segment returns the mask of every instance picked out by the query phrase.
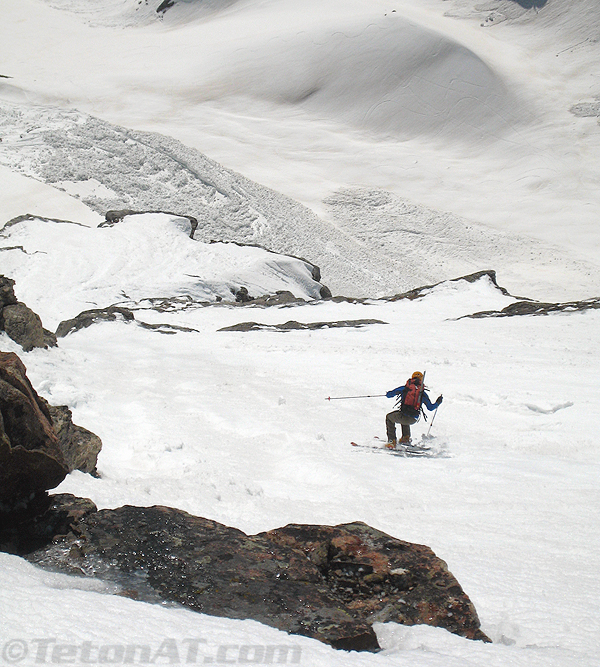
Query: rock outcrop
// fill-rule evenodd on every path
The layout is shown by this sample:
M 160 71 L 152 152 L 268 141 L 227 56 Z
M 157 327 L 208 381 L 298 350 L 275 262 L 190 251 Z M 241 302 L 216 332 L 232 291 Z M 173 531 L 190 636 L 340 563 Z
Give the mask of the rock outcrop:
M 17 303 L 17 299 L 14 293 L 14 287 L 15 281 L 0 274 L 0 311 L 2 311 L 4 307 L 15 304 Z
M 163 211 L 137 211 L 129 209 L 122 209 L 120 210 L 110 210 L 105 213 L 105 222 L 98 224 L 99 227 L 111 226 L 120 222 L 127 216 L 132 215 L 138 215 L 146 213 L 162 213 L 180 218 L 187 219 L 190 224 L 189 236 L 193 239 L 196 230 L 198 226 L 198 220 L 194 217 L 190 215 L 181 214 Z
M 0 352 L 0 508 L 6 510 L 26 506 L 37 493 L 56 487 L 69 472 L 59 445 L 59 441 L 52 425 L 52 419 L 46 402 L 37 395 L 26 375 L 26 368 L 16 354 Z
M 374 319 L 362 319 L 360 320 L 350 320 L 323 322 L 319 322 L 303 323 L 295 321 L 288 321 L 282 324 L 269 325 L 253 322 L 244 322 L 234 325 L 222 328 L 218 330 L 224 332 L 233 331 L 242 332 L 263 330 L 270 331 L 310 330 L 326 329 L 333 328 L 346 328 L 350 327 L 355 328 L 376 324 L 387 324 L 383 321 Z
M 97 322 L 104 321 L 114 321 L 118 319 L 125 321 L 134 321 L 134 314 L 128 308 L 112 305 L 108 307 L 99 309 L 92 309 L 84 311 L 75 317 L 61 322 L 57 328 L 56 335 L 60 338 L 67 336 L 69 334 L 88 327 Z
M 66 406 L 57 406 L 47 405 L 51 417 L 54 430 L 58 438 L 59 447 L 62 453 L 68 471 L 78 470 L 95 475 L 97 474 L 96 468 L 98 455 L 102 448 L 102 441 L 97 435 L 86 429 L 73 423 L 71 410 Z
M 57 345 L 56 336 L 51 332 L 43 328 L 42 322 L 39 316 L 24 304 L 18 301 L 14 293 L 14 281 L 0 274 L 0 329 L 6 332 L 9 337 L 20 345 L 28 352 L 35 348 L 46 348 Z
M 335 526 L 290 525 L 263 534 L 271 541 L 302 552 L 317 567 L 331 592 L 355 614 L 370 623 L 390 621 L 407 625 L 425 624 L 444 628 L 455 634 L 471 639 L 490 641 L 480 629 L 480 623 L 474 606 L 444 562 L 427 546 L 410 543 L 394 538 L 361 522 Z
M 26 517 L 43 512 L 47 503 L 47 490 L 54 488 L 71 472 L 76 469 L 96 475 L 97 458 L 102 446 L 100 438 L 88 430 L 73 423 L 71 411 L 65 406 L 52 406 L 36 392 L 27 377 L 25 366 L 16 354 L 0 352 L 0 525 L 7 525 Z
M 380 648 L 371 624 L 378 621 L 393 621 L 410 625 L 421 623 L 442 627 L 464 637 L 489 641 L 480 629 L 476 609 L 445 565 L 428 547 L 398 540 L 362 523 L 326 526 L 293 525 L 249 537 L 239 530 L 168 507 L 122 507 L 115 510 L 94 511 L 83 501 L 64 496 L 60 502 L 55 501 L 48 516 L 53 527 L 58 525 L 62 533 L 54 537 L 54 543 L 26 554 L 28 559 L 43 566 L 75 574 L 97 576 L 115 583 L 130 597 L 153 602 L 170 601 L 209 615 L 240 619 L 252 619 L 290 633 L 311 637 L 339 649 L 369 651 Z M 21 530 L 21 544 L 34 544 L 40 528 L 37 522 L 31 531 L 34 537 L 23 543 L 28 528 Z M 66 522 L 70 533 L 64 536 Z
M 39 496 L 35 505 L 35 511 L 13 513 L 3 516 L 0 512 L 0 551 L 21 556 L 35 552 L 44 553 L 45 549 L 51 552 L 53 548 L 52 543 L 59 544 L 61 540 L 73 539 L 73 530 L 77 521 L 86 515 L 97 511 L 95 504 L 89 499 L 78 498 L 70 494 L 60 494 L 49 496 L 45 494 Z
M 530 300 L 520 300 L 513 303 L 499 311 L 483 311 L 464 316 L 458 319 L 471 318 L 508 317 L 514 316 L 533 315 L 538 316 L 561 312 L 581 312 L 600 308 L 600 297 L 596 297 L 585 300 L 555 303 L 541 302 Z

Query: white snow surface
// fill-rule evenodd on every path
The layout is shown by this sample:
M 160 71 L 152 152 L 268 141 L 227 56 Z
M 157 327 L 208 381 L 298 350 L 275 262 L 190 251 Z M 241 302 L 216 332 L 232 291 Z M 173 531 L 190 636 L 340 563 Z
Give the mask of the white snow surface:
M 137 321 L 188 328 L 169 335 L 122 321 L 99 323 L 60 339 L 58 348 L 27 352 L 0 333 L 0 350 L 18 352 L 37 391 L 53 404 L 70 406 L 76 422 L 101 436 L 100 479 L 74 472 L 56 490 L 90 498 L 100 507 L 168 505 L 254 533 L 294 522 L 334 524 L 358 519 L 401 539 L 430 545 L 472 598 L 492 645 L 469 641 L 435 628 L 377 624 L 382 653 L 344 652 L 249 621 L 234 621 L 120 597 L 114 584 L 41 571 L 15 556 L 0 553 L 0 664 L 84 663 L 86 641 L 94 645 L 94 662 L 123 662 L 117 647 L 149 646 L 157 663 L 268 663 L 268 647 L 288 646 L 301 665 L 590 667 L 598 665 L 599 534 L 598 379 L 599 310 L 564 312 L 542 317 L 463 318 L 475 312 L 501 309 L 515 301 L 484 278 L 474 283 L 450 278 L 489 268 L 512 294 L 552 301 L 590 298 L 600 293 L 598 31 L 597 2 L 537 1 L 530 10 L 508 0 L 479 4 L 471 0 L 319 0 L 178 1 L 158 14 L 159 0 L 0 0 L 3 20 L 0 47 L 0 272 L 15 279 L 17 296 L 40 314 L 47 329 L 83 310 L 120 303 L 133 307 Z M 445 394 L 435 420 L 412 428 L 417 443 L 430 431 L 431 457 L 405 458 L 350 447 L 384 435 L 384 416 L 394 403 L 384 398 L 330 400 L 326 398 L 383 393 L 401 384 L 416 369 L 425 370 L 431 398 Z M 185 299 L 213 302 L 243 284 L 253 296 L 284 289 L 311 301 L 303 306 L 269 308 L 190 304 Z M 239 322 L 334 322 L 362 319 L 386 322 L 357 328 L 279 331 L 219 332 Z M 306 261 L 316 263 L 334 294 L 369 297 L 364 303 L 320 301 Z M 390 302 L 373 298 L 443 281 L 419 300 Z M 150 211 L 98 229 L 107 209 Z M 190 239 L 186 214 L 198 218 L 198 232 Z M 155 310 L 152 299 L 171 299 L 171 307 Z M 200 639 L 198 654 L 190 661 L 189 647 Z
M 251 298 L 288 290 L 297 298 L 318 299 L 321 285 L 313 280 L 310 265 L 301 260 L 272 253 L 261 248 L 244 246 L 233 243 L 202 243 L 190 238 L 190 220 L 158 213 L 126 216 L 123 221 L 115 225 L 92 228 L 79 224 L 33 217 L 12 223 L 0 231 L 3 272 L 24 287 L 19 290 L 19 298 L 41 316 L 44 323 L 54 331 L 61 321 L 72 318 L 85 310 L 103 308 L 120 302 L 153 299 L 186 298 L 195 302 L 235 301 L 235 293 L 244 286 Z

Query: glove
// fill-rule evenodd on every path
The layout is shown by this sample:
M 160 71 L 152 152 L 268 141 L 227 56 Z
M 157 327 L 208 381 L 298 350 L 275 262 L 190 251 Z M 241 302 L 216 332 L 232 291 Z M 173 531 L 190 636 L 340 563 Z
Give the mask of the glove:
M 443 396 L 441 395 L 437 398 L 436 403 L 439 407 L 443 401 Z
M 395 395 L 393 390 L 389 390 L 391 391 L 386 392 L 386 396 L 387 398 L 391 398 Z

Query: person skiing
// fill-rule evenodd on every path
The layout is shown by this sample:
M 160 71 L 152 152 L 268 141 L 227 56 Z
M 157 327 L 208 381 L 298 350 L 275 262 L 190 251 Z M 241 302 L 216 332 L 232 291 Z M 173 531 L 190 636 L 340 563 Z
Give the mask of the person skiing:
M 401 425 L 402 436 L 399 441 L 402 445 L 410 442 L 411 438 L 410 426 L 419 420 L 423 402 L 430 411 L 437 409 L 444 399 L 441 394 L 433 404 L 424 389 L 424 374 L 419 371 L 415 371 L 405 385 L 387 392 L 385 397 L 392 398 L 399 395 L 399 401 L 396 405 L 397 409 L 386 415 L 387 448 L 394 449 L 397 443 L 396 434 L 396 423 Z

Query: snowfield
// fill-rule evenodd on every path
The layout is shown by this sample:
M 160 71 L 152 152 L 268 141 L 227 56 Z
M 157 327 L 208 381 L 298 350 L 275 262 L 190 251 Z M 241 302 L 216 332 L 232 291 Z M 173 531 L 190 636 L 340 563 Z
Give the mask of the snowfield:
M 321 285 L 312 278 L 312 266 L 301 260 L 272 253 L 258 247 L 246 247 L 233 243 L 201 243 L 190 238 L 191 225 L 189 219 L 161 214 L 127 215 L 123 221 L 112 226 L 93 228 L 74 223 L 36 218 L 13 222 L 0 231 L 0 241 L 3 252 L 3 270 L 14 279 L 25 286 L 19 297 L 40 315 L 44 323 L 55 331 L 60 322 L 74 317 L 84 310 L 107 307 L 116 303 L 153 299 L 186 298 L 196 303 L 214 303 L 218 300 L 235 301 L 235 293 L 244 286 L 252 298 L 287 290 L 299 298 L 319 299 Z
M 254 533 L 295 522 L 332 524 L 360 520 L 401 539 L 429 545 L 444 560 L 474 603 L 491 644 L 472 642 L 437 628 L 376 624 L 381 653 L 344 652 L 249 621 L 228 620 L 129 599 L 112 583 L 43 571 L 12 555 L 0 554 L 0 664 L 272 664 L 445 667 L 590 667 L 598 665 L 599 474 L 598 437 L 600 310 L 482 319 L 467 316 L 504 308 L 521 296 L 547 301 L 580 300 L 600 295 L 598 119 L 597 8 L 593 0 L 552 0 L 528 9 L 508 0 L 477 6 L 469 0 L 384 1 L 342 0 L 180 0 L 158 12 L 159 0 L 3 0 L 0 82 L 0 273 L 15 279 L 15 293 L 51 328 L 84 310 L 120 303 L 133 309 L 136 321 L 102 322 L 59 339 L 58 348 L 26 352 L 0 332 L 0 350 L 19 354 L 37 391 L 53 405 L 69 405 L 75 422 L 101 436 L 100 479 L 75 471 L 55 491 L 91 498 L 99 507 L 168 505 Z M 425 371 L 431 397 L 445 395 L 435 419 L 414 426 L 413 441 L 430 445 L 427 457 L 400 457 L 350 446 L 385 434 L 384 419 L 394 402 L 383 397 L 336 400 L 345 396 L 380 395 L 402 383 L 417 369 Z M 335 322 L 371 319 L 383 322 L 359 327 L 233 332 L 221 329 L 241 323 Z M 286 289 L 307 302 L 270 308 L 235 304 L 233 292 L 243 285 L 253 297 Z M 316 264 L 333 294 L 366 298 L 360 302 L 321 300 L 310 263 Z M 420 299 L 389 301 L 376 298 L 435 283 Z M 150 211 L 101 228 L 107 209 Z M 485 276 L 473 283 L 455 277 L 493 268 L 505 293 Z M 186 214 L 200 222 L 192 240 Z M 147 329 L 144 323 L 189 329 Z
M 595 384 L 599 369 L 595 352 L 598 312 L 540 317 L 489 319 L 455 319 L 475 311 L 504 307 L 511 302 L 485 279 L 475 283 L 445 283 L 417 302 L 357 304 L 322 303 L 291 308 L 259 309 L 216 306 L 174 313 L 148 313 L 149 319 L 196 328 L 197 332 L 167 336 L 125 323 L 101 323 L 60 340 L 60 348 L 21 355 L 39 392 L 54 404 L 69 404 L 76 419 L 103 439 L 99 479 L 73 472 L 57 490 L 91 498 L 101 507 L 166 504 L 255 533 L 291 522 L 332 524 L 359 519 L 402 539 L 430 545 L 445 560 L 474 602 L 493 645 L 479 645 L 427 628 L 380 628 L 387 652 L 373 657 L 357 656 L 358 662 L 402 664 L 405 649 L 426 665 L 470 659 L 475 664 L 564 664 L 584 650 L 580 664 L 593 664 L 597 619 L 588 613 L 598 592 L 596 551 L 590 536 L 597 512 L 597 445 L 595 441 Z M 374 434 L 384 434 L 384 416 L 393 403 L 385 398 L 328 402 L 327 397 L 383 392 L 402 382 L 412 367 L 425 367 L 433 396 L 442 390 L 446 398 L 431 428 L 433 452 L 431 458 L 400 458 L 350 447 L 350 439 L 367 443 Z M 228 333 L 217 329 L 247 319 L 273 323 L 294 319 L 305 322 L 371 317 L 389 322 L 364 328 L 309 331 Z M 65 629 L 53 614 L 41 612 L 34 635 L 78 643 L 73 636 L 105 643 L 114 636 L 110 627 Z M 220 644 L 212 635 L 215 620 L 180 610 L 164 610 L 164 637 L 188 638 L 190 623 L 212 644 Z M 238 644 L 269 645 L 297 641 L 251 623 L 221 622 Z M 160 613 L 143 604 L 111 599 L 106 604 L 131 608 L 132 627 L 121 629 L 121 643 L 140 637 L 139 618 Z M 63 588 L 85 588 L 83 616 L 112 616 L 104 607 L 92 612 L 103 589 L 65 578 Z M 9 637 L 24 637 L 19 601 L 11 598 L 3 608 Z M 336 664 L 336 652 L 300 641 L 307 664 Z M 71 605 L 46 583 L 37 594 L 64 609 Z M 49 575 L 24 568 L 16 558 L 6 557 L 13 567 L 47 583 Z M 406 341 L 406 322 L 419 330 L 419 340 Z M 412 429 L 418 442 L 430 424 L 422 423 Z M 574 350 L 569 343 L 575 327 L 582 343 Z M 252 641 L 244 639 L 248 624 L 255 627 Z M 2 350 L 18 348 L 3 337 Z M 141 634 L 147 644 L 157 634 Z M 557 358 L 566 373 L 557 373 Z

